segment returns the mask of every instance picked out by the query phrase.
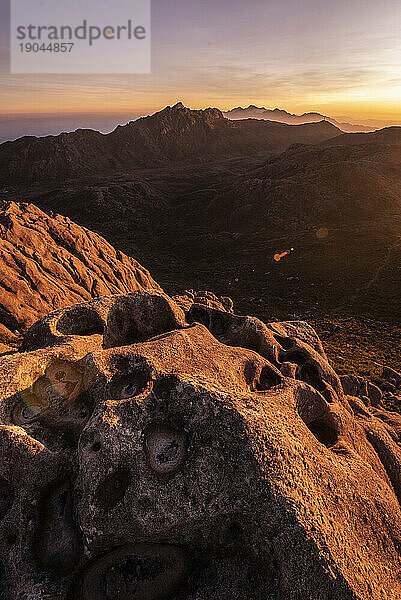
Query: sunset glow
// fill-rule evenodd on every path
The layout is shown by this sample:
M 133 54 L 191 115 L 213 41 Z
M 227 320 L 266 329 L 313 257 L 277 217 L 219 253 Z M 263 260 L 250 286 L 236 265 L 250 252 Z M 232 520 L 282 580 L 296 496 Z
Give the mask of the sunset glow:
M 379 124 L 401 124 L 401 10 L 399 0 L 384 0 L 380 5 L 373 0 L 351 2 L 322 3 L 317 0 L 287 0 L 281 4 L 254 0 L 245 4 L 237 0 L 216 3 L 209 0 L 199 3 L 194 0 L 174 0 L 168 3 L 154 0 L 152 6 L 152 73 L 148 75 L 73 76 L 7 75 L 8 48 L 5 42 L 7 15 L 2 13 L 2 25 L 0 115 L 80 113 L 148 114 L 179 100 L 194 108 L 216 106 L 224 110 L 252 104 L 269 108 L 279 107 L 294 113 L 315 111 L 357 122 L 373 121 Z

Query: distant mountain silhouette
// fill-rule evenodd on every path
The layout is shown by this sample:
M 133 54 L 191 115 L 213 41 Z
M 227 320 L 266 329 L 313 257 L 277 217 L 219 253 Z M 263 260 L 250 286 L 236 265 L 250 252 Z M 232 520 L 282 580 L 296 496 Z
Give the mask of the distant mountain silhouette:
M 288 113 L 287 111 L 276 108 L 272 110 L 251 105 L 246 108 L 238 107 L 224 113 L 224 117 L 234 120 L 252 118 L 284 123 L 292 125 L 296 125 L 315 122 L 326 121 L 337 127 L 344 132 L 371 132 L 373 128 L 362 125 L 356 125 L 348 123 L 339 122 L 335 119 L 316 112 L 310 112 L 299 115 Z
M 92 130 L 81 129 L 74 132 L 41 138 L 25 137 L 0 145 L 0 183 L 4 185 L 47 181 L 89 176 L 132 172 L 133 169 L 154 167 L 183 160 L 206 160 L 236 156 L 263 155 L 284 150 L 293 143 L 317 143 L 341 134 L 339 129 L 327 122 L 307 124 L 295 127 L 279 123 L 249 120 L 235 122 L 225 118 L 219 109 L 191 110 L 179 103 L 155 114 L 118 127 L 111 133 L 105 135 Z

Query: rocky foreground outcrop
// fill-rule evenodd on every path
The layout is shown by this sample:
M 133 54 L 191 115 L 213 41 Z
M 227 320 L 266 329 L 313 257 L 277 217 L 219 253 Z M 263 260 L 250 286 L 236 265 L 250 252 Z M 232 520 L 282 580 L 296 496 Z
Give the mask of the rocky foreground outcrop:
M 0 335 L 31 325 L 39 318 L 54 310 L 70 306 L 99 296 L 131 292 L 139 290 L 161 289 L 146 270 L 139 263 L 113 248 L 105 239 L 60 215 L 49 216 L 31 204 L 0 201 Z
M 365 388 L 361 397 L 348 395 L 328 362 L 315 331 L 304 322 L 265 324 L 255 318 L 234 315 L 228 301 L 189 292 L 178 303 L 159 291 L 139 291 L 132 294 L 101 298 L 52 313 L 32 326 L 25 336 L 22 352 L 0 358 L 0 544 L 1 560 L 0 598 L 16 600 L 174 600 L 330 600 L 394 600 L 401 597 L 400 559 L 401 541 L 401 418 L 383 408 L 376 390 Z M 348 394 L 355 382 L 343 380 Z

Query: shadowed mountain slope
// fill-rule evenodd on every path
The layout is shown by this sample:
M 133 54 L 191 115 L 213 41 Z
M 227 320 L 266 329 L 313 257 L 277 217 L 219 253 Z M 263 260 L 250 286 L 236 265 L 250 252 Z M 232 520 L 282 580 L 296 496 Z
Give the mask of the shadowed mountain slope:
M 357 223 L 364 220 L 401 216 L 401 145 L 377 144 L 370 144 L 339 146 L 296 146 L 269 159 L 264 166 L 249 172 L 219 192 L 207 207 L 208 214 L 214 214 L 214 224 L 221 229 L 248 231 L 265 227 L 296 228 L 324 223 Z
M 382 144 L 401 145 L 401 127 L 393 126 L 380 129 L 380 130 L 368 133 L 349 133 L 341 135 L 335 140 L 333 139 L 322 142 L 322 145 L 333 146 L 361 145 L 362 144 Z

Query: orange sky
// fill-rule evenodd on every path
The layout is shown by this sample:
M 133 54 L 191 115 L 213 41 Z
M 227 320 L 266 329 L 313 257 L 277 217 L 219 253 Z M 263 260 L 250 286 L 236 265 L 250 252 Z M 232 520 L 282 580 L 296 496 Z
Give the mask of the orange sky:
M 279 3 L 268 0 L 219 0 L 169 0 L 152 0 L 152 73 L 148 75 L 72 76 L 50 75 L 13 76 L 6 73 L 7 49 L 4 19 L 0 19 L 0 33 L 3 37 L 0 48 L 0 115 L 95 112 L 147 114 L 180 100 L 192 108 L 215 106 L 224 109 L 253 104 L 270 108 L 280 107 L 296 114 L 313 110 L 335 117 L 345 117 L 354 122 L 374 121 L 401 124 L 401 2 L 397 0 L 338 0 L 331 2 L 316 0 L 283 0 Z

